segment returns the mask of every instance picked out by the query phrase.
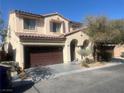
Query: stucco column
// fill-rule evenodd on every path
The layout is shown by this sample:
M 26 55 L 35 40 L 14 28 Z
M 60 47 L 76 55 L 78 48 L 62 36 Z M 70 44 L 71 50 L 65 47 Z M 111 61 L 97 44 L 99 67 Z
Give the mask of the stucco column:
M 68 63 L 71 62 L 70 51 L 70 45 L 65 45 L 63 51 L 63 55 L 64 63 Z
M 20 67 L 24 68 L 24 48 L 22 44 L 20 43 L 19 42 L 17 46 L 18 46 L 16 49 L 16 62 L 18 62 Z

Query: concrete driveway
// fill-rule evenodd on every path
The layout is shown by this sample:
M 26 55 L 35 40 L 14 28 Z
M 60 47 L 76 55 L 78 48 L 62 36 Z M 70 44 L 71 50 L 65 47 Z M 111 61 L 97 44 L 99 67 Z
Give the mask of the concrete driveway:
M 21 92 L 27 93 L 124 93 L 124 64 L 120 64 L 122 65 L 118 65 L 104 68 L 95 70 L 82 72 L 68 75 L 59 77 L 54 79 L 48 80 L 44 80 L 37 83 L 31 86 L 30 87 L 30 88 L 23 91 Z M 21 89 L 21 87 L 19 91 L 18 89 L 18 93 L 22 91 L 20 91 Z M 26 86 L 27 85 L 23 86 L 26 87 Z

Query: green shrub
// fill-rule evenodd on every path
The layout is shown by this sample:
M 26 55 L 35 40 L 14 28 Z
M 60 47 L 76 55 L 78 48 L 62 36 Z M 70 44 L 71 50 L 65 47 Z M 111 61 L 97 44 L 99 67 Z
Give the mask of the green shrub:
M 110 61 L 112 57 L 112 53 L 110 52 L 105 51 L 100 53 L 102 61 Z
M 82 60 L 81 62 L 81 66 L 87 67 L 88 68 L 89 67 L 87 63 L 86 64 L 86 60 Z
M 95 61 L 93 59 L 87 58 L 85 60 L 87 64 L 93 63 Z

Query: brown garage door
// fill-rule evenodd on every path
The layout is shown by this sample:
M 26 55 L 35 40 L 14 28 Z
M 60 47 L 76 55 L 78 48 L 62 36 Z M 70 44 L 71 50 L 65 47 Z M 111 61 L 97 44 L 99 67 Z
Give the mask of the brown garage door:
M 63 61 L 63 56 L 62 47 L 27 47 L 28 57 L 27 55 L 28 59 L 27 61 L 30 61 L 26 63 L 28 64 L 25 64 L 26 69 L 27 67 L 31 67 L 41 65 L 43 66 L 48 65 L 62 63 Z

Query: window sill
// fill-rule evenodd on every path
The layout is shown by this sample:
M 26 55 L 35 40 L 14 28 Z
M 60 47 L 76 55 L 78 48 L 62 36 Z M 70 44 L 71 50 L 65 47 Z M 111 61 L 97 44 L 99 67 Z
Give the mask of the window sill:
M 24 29 L 23 29 L 24 32 L 39 32 L 35 29 L 36 30 Z

